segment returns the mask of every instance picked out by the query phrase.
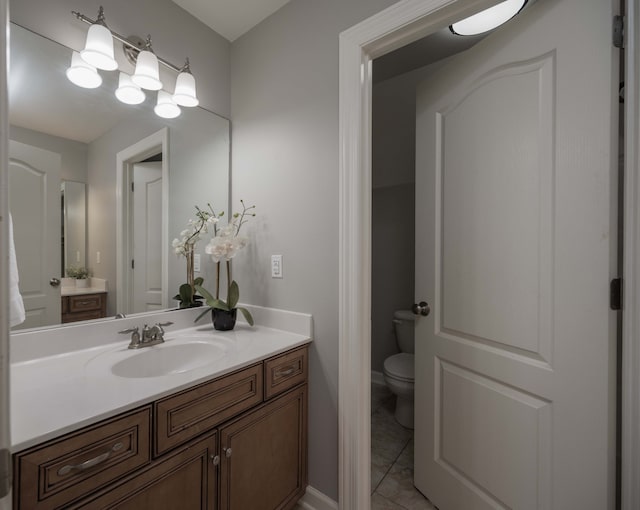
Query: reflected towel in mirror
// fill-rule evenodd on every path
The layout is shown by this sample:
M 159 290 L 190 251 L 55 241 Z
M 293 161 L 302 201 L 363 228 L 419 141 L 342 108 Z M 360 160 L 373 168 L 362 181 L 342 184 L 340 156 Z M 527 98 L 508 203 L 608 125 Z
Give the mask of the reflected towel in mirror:
M 19 290 L 19 277 L 15 251 L 15 247 L 13 235 L 13 224 L 11 214 L 9 214 L 9 293 L 10 315 L 10 328 L 19 324 L 25 321 L 25 312 L 23 300 Z

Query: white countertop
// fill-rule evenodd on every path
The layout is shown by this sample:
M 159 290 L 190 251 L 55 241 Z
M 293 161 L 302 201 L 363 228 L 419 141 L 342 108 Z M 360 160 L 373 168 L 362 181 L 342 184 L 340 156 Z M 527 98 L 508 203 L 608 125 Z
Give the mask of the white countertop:
M 83 288 L 77 287 L 61 287 L 61 296 L 82 295 L 92 294 L 99 293 L 106 293 L 107 291 L 102 288 L 98 287 L 87 287 Z
M 239 321 L 233 331 L 223 332 L 215 331 L 209 321 L 201 321 L 202 325 L 173 331 L 166 329 L 165 344 L 134 350 L 127 349 L 128 340 L 112 341 L 80 349 L 63 348 L 58 354 L 49 352 L 43 357 L 22 355 L 23 359 L 11 364 L 11 423 L 12 453 L 16 452 L 166 396 L 175 392 L 250 365 L 261 360 L 311 342 L 311 315 L 294 314 L 293 321 L 285 319 L 288 312 L 276 311 L 275 316 L 263 308 L 251 307 L 255 319 L 264 318 L 263 324 L 252 327 Z M 132 378 L 116 376 L 110 371 L 114 363 L 147 350 L 175 345 L 186 339 L 215 343 L 223 346 L 226 351 L 222 357 L 187 371 L 156 377 Z M 68 330 L 66 335 L 81 336 L 111 326 L 114 331 L 125 321 L 113 321 Z M 46 332 L 37 331 L 30 336 L 12 338 L 13 342 L 25 341 L 32 351 L 39 341 L 46 341 Z M 296 323 L 304 326 L 285 329 L 273 328 L 274 324 L 284 327 Z

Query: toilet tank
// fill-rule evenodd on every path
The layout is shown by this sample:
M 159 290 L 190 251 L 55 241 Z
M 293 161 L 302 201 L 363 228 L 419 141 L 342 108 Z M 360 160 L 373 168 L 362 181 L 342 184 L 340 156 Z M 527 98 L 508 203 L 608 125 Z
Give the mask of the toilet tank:
M 398 346 L 401 352 L 408 353 L 414 353 L 415 349 L 414 334 L 414 326 L 415 316 L 410 310 L 399 310 L 394 313 L 394 327 Z

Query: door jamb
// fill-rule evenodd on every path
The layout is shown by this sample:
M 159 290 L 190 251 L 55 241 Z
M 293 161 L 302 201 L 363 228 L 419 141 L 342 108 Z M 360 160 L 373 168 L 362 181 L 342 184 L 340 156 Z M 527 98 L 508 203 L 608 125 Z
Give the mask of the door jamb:
M 371 112 L 372 60 L 424 36 L 443 25 L 445 20 L 459 19 L 472 12 L 496 4 L 497 0 L 403 0 L 340 34 L 339 125 L 340 210 L 339 253 L 339 504 L 342 509 L 365 510 L 370 509 L 370 381 L 371 339 L 370 320 L 371 296 Z M 627 0 L 626 98 L 625 195 L 624 218 L 625 225 L 624 270 L 625 313 L 623 317 L 622 428 L 622 510 L 640 509 L 640 443 L 640 355 L 640 121 L 639 117 L 640 93 L 640 0 Z

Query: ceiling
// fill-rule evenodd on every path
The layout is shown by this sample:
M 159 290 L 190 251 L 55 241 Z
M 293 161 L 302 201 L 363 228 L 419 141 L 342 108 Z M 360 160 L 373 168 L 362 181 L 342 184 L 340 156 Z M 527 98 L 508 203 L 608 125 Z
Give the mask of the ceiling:
M 291 0 L 172 0 L 178 5 L 221 35 L 232 42 L 289 2 Z

